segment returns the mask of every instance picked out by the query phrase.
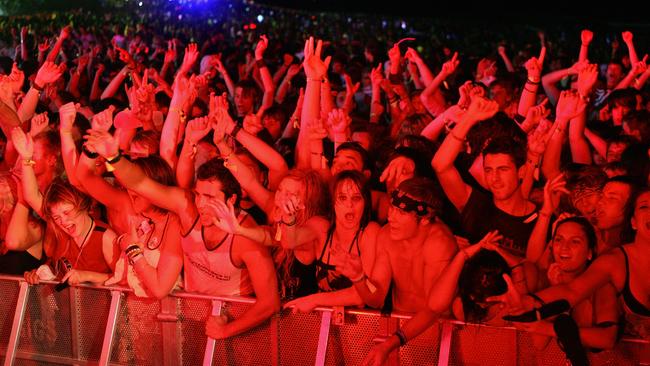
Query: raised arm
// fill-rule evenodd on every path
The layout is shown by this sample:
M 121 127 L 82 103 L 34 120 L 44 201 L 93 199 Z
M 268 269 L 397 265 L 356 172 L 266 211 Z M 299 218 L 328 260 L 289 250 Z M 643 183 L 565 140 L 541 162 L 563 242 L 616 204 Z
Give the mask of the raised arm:
M 498 103 L 479 97 L 475 97 L 472 101 L 467 111 L 453 130 L 449 133 L 432 159 L 432 166 L 435 171 L 438 178 L 445 193 L 455 207 L 461 212 L 470 196 L 472 188 L 463 181 L 454 164 L 456 157 L 464 148 L 468 131 L 477 123 L 493 116 L 498 111 Z
M 61 155 L 67 177 L 72 185 L 84 191 L 80 181 L 76 178 L 76 169 L 79 158 L 79 155 L 76 148 L 76 144 L 73 138 L 72 131 L 77 112 L 77 107 L 73 101 L 60 107 L 59 112 L 59 117 L 60 123 L 59 128 L 61 143 Z
M 58 66 L 52 62 L 47 61 L 40 67 L 32 84 L 29 90 L 25 96 L 22 103 L 18 109 L 17 113 L 21 121 L 24 122 L 28 120 L 32 117 L 37 106 L 40 94 L 42 93 L 45 87 L 59 79 L 65 70 L 65 64 L 61 64 Z
M 215 62 L 215 65 L 216 69 L 222 77 L 226 85 L 230 99 L 234 99 L 235 91 L 235 85 L 228 73 L 221 60 L 217 59 Z
M 182 136 L 181 131 L 185 129 L 186 117 L 189 113 L 189 109 L 194 102 L 197 94 L 189 80 L 183 77 L 179 77 L 174 84 L 174 94 L 171 100 L 168 113 L 162 130 L 160 144 L 160 155 L 171 167 L 175 169 L 178 157 L 176 153 L 179 140 Z
M 440 103 L 435 97 L 435 95 L 439 87 L 446 79 L 449 75 L 453 74 L 459 65 L 458 54 L 456 51 L 451 59 L 443 64 L 442 69 L 430 84 L 428 84 L 424 91 L 420 95 L 420 99 L 428 111 L 435 116 L 439 114 L 439 109 L 441 108 Z
M 195 174 L 195 161 L 197 145 L 211 130 L 212 127 L 209 120 L 209 117 L 205 116 L 189 121 L 185 132 L 185 138 L 176 169 L 176 178 L 178 186 L 185 189 L 189 189 L 193 186 Z
M 65 39 L 69 38 L 72 29 L 69 25 L 62 28 L 59 36 L 51 50 L 47 56 L 46 61 L 54 63 L 61 49 L 63 43 Z
M 569 126 L 569 139 L 573 162 L 585 164 L 592 164 L 592 154 L 584 132 L 586 125 L 587 113 L 586 109 L 572 119 Z M 598 75 L 597 65 L 593 64 L 589 64 L 580 71 L 578 75 L 578 95 L 586 102 L 588 102 Z
M 30 209 L 23 203 L 18 201 L 15 206 L 10 220 L 7 229 L 6 235 L 4 241 L 7 249 L 17 251 L 25 251 L 42 239 L 43 231 L 41 226 L 29 220 Z M 23 188 L 18 187 L 18 191 Z
M 588 50 L 589 46 L 593 39 L 593 32 L 587 29 L 585 29 L 581 31 L 581 44 L 578 61 L 581 62 L 587 60 L 588 60 Z
M 32 138 L 29 134 L 25 134 L 20 127 L 15 127 L 10 135 L 14 146 L 20 157 L 22 190 L 24 199 L 27 204 L 42 217 L 42 211 L 43 197 L 39 189 L 34 170 L 34 166 L 36 162 L 32 159 L 34 151 L 34 143 Z
M 568 192 L 565 186 L 566 182 L 563 175 L 559 175 L 547 181 L 544 188 L 544 201 L 542 207 L 538 213 L 538 217 L 532 232 L 529 238 L 526 253 L 526 260 L 532 263 L 538 263 L 542 257 L 547 247 L 547 242 L 548 228 L 551 222 L 551 217 L 555 212 L 559 204 L 560 195 Z
M 630 63 L 633 65 L 639 62 L 639 59 L 634 45 L 633 38 L 633 33 L 629 31 L 624 31 L 621 35 L 623 40 L 627 46 L 630 60 Z
M 505 46 L 500 45 L 497 49 L 499 55 L 504 63 L 506 67 L 506 70 L 510 73 L 514 73 L 515 69 L 511 61 L 506 52 L 506 50 Z
M 165 186 L 146 176 L 142 170 L 136 165 L 121 156 L 119 152 L 119 141 L 107 132 L 91 130 L 87 140 L 87 144 L 105 159 L 116 177 L 123 186 L 134 191 L 148 200 L 154 205 L 175 213 L 180 216 L 187 217 L 194 219 L 198 215 L 191 192 L 174 186 Z
M 420 56 L 414 49 L 409 47 L 405 53 L 405 57 L 408 61 L 416 66 L 420 76 L 420 78 L 425 87 L 432 83 L 434 79 L 433 74 L 422 58 Z
M 262 105 L 260 106 L 260 110 L 263 111 L 267 109 L 273 105 L 275 92 L 275 84 L 268 68 L 263 59 L 264 52 L 268 46 L 268 39 L 266 35 L 262 35 L 255 49 L 255 61 L 259 70 L 264 90 Z
M 539 87 L 544 60 L 545 60 L 546 48 L 542 48 L 538 58 L 533 57 L 527 61 L 525 65 L 527 72 L 527 80 L 521 93 L 518 109 L 517 113 L 522 116 L 527 116 L 528 110 L 536 104 L 537 100 L 537 94 Z
M 582 68 L 588 64 L 588 61 L 584 61 L 579 61 L 569 68 L 557 70 L 549 73 L 543 76 L 541 81 L 545 92 L 551 104 L 556 105 L 560 94 L 560 90 L 556 85 L 565 77 L 577 74 Z
M 287 93 L 290 88 L 292 79 L 299 73 L 302 66 L 301 64 L 293 64 L 288 67 L 287 72 L 285 76 L 277 89 L 275 99 L 276 103 L 280 104 L 284 102 Z

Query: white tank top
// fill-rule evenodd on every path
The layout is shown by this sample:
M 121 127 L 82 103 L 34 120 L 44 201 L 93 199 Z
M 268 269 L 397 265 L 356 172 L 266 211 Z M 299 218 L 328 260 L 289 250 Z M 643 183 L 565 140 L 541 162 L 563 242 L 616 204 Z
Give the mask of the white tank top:
M 244 296 L 251 295 L 254 293 L 247 268 L 237 268 L 232 261 L 231 254 L 234 235 L 230 235 L 222 244 L 212 251 L 207 250 L 201 234 L 201 227 L 198 217 L 188 235 L 182 238 L 181 242 L 184 255 L 184 282 L 186 291 L 211 295 L 232 296 Z

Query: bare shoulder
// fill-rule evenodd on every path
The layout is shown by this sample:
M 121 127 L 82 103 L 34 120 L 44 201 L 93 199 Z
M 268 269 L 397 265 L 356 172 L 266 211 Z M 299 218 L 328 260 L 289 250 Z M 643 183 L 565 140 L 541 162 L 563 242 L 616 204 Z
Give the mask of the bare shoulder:
M 452 232 L 447 225 L 439 221 L 432 223 L 427 229 L 427 234 L 423 248 L 425 257 L 428 259 L 436 261 L 444 261 L 452 259 L 458 249 L 454 236 Z

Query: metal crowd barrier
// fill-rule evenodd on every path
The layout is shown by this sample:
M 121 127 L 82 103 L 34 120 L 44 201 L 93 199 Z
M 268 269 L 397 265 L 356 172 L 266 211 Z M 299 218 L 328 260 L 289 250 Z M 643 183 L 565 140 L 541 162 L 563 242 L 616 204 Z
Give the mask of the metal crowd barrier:
M 383 316 L 375 311 L 334 308 L 319 308 L 308 314 L 294 314 L 284 310 L 253 330 L 226 340 L 209 340 L 204 333 L 204 323 L 209 314 L 224 313 L 237 318 L 255 301 L 249 298 L 221 298 L 178 292 L 160 300 L 136 298 L 128 289 L 82 286 L 55 292 L 51 283 L 30 286 L 21 278 L 0 275 L 0 334 L 0 361 L 5 365 L 215 365 L 359 365 L 374 343 L 393 333 L 409 316 L 397 314 Z M 562 365 L 566 363 L 564 355 L 555 342 L 550 342 L 546 349 L 539 351 L 534 349 L 530 336 L 513 328 L 490 327 L 444 320 L 389 356 L 389 365 L 481 365 Z M 625 339 L 614 349 L 591 355 L 592 365 L 650 365 L 650 345 L 648 341 Z

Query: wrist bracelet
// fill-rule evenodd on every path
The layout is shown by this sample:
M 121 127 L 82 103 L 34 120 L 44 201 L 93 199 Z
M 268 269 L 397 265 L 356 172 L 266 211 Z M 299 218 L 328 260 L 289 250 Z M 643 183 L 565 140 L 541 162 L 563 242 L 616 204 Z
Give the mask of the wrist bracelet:
M 40 86 L 35 82 L 37 81 L 33 81 L 31 84 L 31 87 L 39 92 L 43 92 L 44 91 L 44 87 Z
M 231 134 L 230 134 L 233 139 L 236 139 L 237 135 L 243 127 L 239 125 L 237 123 L 231 132 Z
M 144 257 L 143 253 L 142 252 L 138 252 L 138 253 L 132 256 L 128 257 L 128 261 L 130 265 L 133 265 L 138 261 Z
M 307 77 L 306 80 L 308 81 L 312 81 L 321 83 L 325 81 L 323 79 L 319 79 Z
M 400 345 L 401 346 L 407 345 L 406 344 L 408 340 L 404 333 L 402 329 L 399 329 L 393 334 L 398 337 Z
M 259 68 L 267 67 L 266 63 L 265 63 L 264 59 L 260 59 L 255 61 L 256 66 Z
M 455 134 L 453 130 L 448 134 L 450 135 L 455 139 L 459 141 L 460 142 L 465 143 L 467 139 L 459 137 Z
M 33 166 L 37 163 L 31 158 L 27 159 L 23 159 L 23 165 L 29 166 Z
M 529 78 L 527 78 L 527 82 L 525 82 L 531 84 L 535 85 L 539 85 L 541 82 L 540 80 L 536 81 L 534 81 Z
M 86 144 L 82 145 L 82 151 L 84 155 L 91 159 L 95 159 L 99 157 L 99 154 L 95 152 L 91 152 L 91 151 L 87 149 Z

